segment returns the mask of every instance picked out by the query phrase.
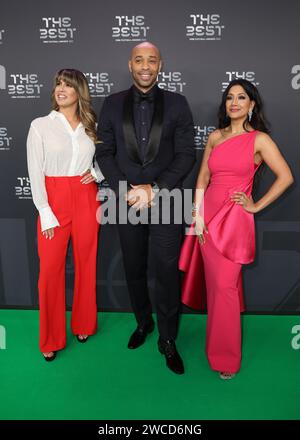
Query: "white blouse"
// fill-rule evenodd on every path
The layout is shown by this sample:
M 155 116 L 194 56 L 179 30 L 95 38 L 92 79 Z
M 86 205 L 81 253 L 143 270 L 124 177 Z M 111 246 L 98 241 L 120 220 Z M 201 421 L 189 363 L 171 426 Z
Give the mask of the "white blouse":
M 53 110 L 49 115 L 35 119 L 32 121 L 28 135 L 27 142 L 27 161 L 33 201 L 40 214 L 41 226 L 42 231 L 60 225 L 48 203 L 48 199 L 45 184 L 45 176 L 50 176 L 54 177 L 63 176 L 77 176 L 82 174 L 89 169 L 94 177 L 99 182 L 105 178 L 95 161 L 95 168 L 91 167 L 95 150 L 95 146 L 93 141 L 86 133 L 83 124 L 80 122 L 74 131 L 71 126 L 63 114 Z

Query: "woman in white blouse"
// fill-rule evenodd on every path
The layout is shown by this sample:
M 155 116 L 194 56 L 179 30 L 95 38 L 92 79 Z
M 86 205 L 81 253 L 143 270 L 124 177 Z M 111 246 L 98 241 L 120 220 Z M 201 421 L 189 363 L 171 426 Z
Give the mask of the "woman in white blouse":
M 95 182 L 103 179 L 101 171 L 92 167 L 95 145 L 98 141 L 96 134 L 96 116 L 92 108 L 87 80 L 82 73 L 73 69 L 63 69 L 56 74 L 52 94 L 52 110 L 49 115 L 32 120 L 27 141 L 27 151 L 28 167 L 34 204 L 39 211 L 38 224 L 38 251 L 40 260 L 39 291 L 40 321 L 40 349 L 47 361 L 55 360 L 57 350 L 63 349 L 66 344 L 65 287 L 65 264 L 68 241 L 72 240 L 75 269 L 75 280 L 71 327 L 79 342 L 86 342 L 88 337 L 97 331 L 96 281 L 96 265 L 97 241 L 99 225 L 95 216 L 100 205 L 96 199 L 97 187 Z

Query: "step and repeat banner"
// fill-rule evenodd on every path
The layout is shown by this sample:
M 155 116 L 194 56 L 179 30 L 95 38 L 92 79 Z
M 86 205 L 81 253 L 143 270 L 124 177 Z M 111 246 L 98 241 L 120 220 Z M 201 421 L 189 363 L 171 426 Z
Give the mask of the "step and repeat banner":
M 257 255 L 255 263 L 244 268 L 245 297 L 248 311 L 282 313 L 300 311 L 300 199 L 298 181 L 300 165 L 300 5 L 299 1 L 255 0 L 243 5 L 240 1 L 204 0 L 127 1 L 121 0 L 87 0 L 83 2 L 64 0 L 39 1 L 35 0 L 14 0 L 0 4 L 0 291 L 0 306 L 35 308 L 38 304 L 37 284 L 38 266 L 36 235 L 37 214 L 32 201 L 26 161 L 26 139 L 31 120 L 50 113 L 50 95 L 53 77 L 58 69 L 72 67 L 84 72 L 88 80 L 95 110 L 98 114 L 104 98 L 131 85 L 127 64 L 132 47 L 142 41 L 151 41 L 161 49 L 165 66 L 158 79 L 159 87 L 183 94 L 187 97 L 193 111 L 195 127 L 195 146 L 199 162 L 185 182 L 186 188 L 194 186 L 205 143 L 210 132 L 216 128 L 217 120 L 216 115 L 222 92 L 233 78 L 245 78 L 257 85 L 264 99 L 267 116 L 271 124 L 272 135 L 292 169 L 296 182 L 282 198 L 256 216 L 257 242 Z M 116 225 L 103 225 L 100 234 L 97 279 L 98 304 L 101 310 L 130 310 Z M 66 286 L 67 304 L 71 306 L 74 273 L 71 248 L 69 249 L 66 268 Z M 260 194 L 267 190 L 275 177 L 267 170 L 261 179 Z M 153 272 L 150 265 L 149 285 L 153 289 L 154 281 Z

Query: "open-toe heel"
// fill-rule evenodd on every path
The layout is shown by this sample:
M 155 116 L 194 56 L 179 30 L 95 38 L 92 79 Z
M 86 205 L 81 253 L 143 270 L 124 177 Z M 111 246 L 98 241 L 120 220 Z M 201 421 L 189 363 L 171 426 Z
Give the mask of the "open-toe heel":
M 54 354 L 51 356 L 45 356 L 43 352 L 43 356 L 45 360 L 45 361 L 49 362 L 53 361 L 56 357 L 56 352 L 55 351 L 49 352 L 49 354 L 52 353 Z
M 83 343 L 84 343 L 88 340 L 88 336 L 87 336 L 84 338 L 82 337 L 82 339 L 78 336 L 82 336 L 82 335 L 76 335 L 78 342 Z
M 221 372 L 219 372 L 219 375 L 221 379 L 225 380 L 229 380 L 235 377 L 235 373 Z

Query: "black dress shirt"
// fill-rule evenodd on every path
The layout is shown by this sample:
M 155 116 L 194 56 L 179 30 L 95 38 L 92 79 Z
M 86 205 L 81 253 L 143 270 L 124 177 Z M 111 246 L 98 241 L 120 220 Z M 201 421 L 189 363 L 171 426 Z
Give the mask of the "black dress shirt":
M 144 160 L 149 139 L 149 135 L 154 111 L 154 104 L 156 92 L 158 87 L 159 86 L 155 85 L 146 93 L 141 92 L 137 87 L 133 86 L 134 100 L 134 122 L 137 141 L 140 149 L 140 153 L 142 161 Z

